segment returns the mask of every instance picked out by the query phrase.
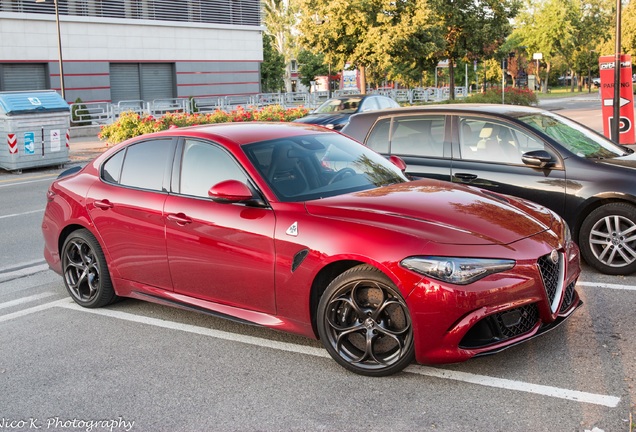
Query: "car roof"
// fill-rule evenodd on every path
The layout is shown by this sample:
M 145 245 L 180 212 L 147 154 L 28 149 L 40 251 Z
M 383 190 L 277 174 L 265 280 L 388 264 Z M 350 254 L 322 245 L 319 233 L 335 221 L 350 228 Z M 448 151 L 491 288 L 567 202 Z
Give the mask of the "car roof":
M 461 112 L 484 113 L 511 116 L 541 112 L 539 108 L 515 105 L 485 104 L 457 103 L 455 104 L 437 104 L 395 108 L 385 109 L 381 111 L 376 111 L 368 114 L 371 115 L 392 115 L 408 113 L 429 112 L 438 112 L 442 111 L 451 112 Z M 368 113 L 360 113 L 355 116 L 364 116 Z
M 136 139 L 143 139 L 173 136 L 183 136 L 220 141 L 225 143 L 230 142 L 240 146 L 256 142 L 265 141 L 272 139 L 283 138 L 320 133 L 334 133 L 324 128 L 309 124 L 285 122 L 234 122 L 228 123 L 210 124 L 179 128 L 175 128 L 155 133 L 142 136 Z
M 455 104 L 436 104 L 417 106 L 394 108 L 372 111 L 355 114 L 350 117 L 349 122 L 342 130 L 341 132 L 359 141 L 363 140 L 373 123 L 380 117 L 384 118 L 394 116 L 425 113 L 454 114 L 483 114 L 507 117 L 515 117 L 537 113 L 544 112 L 544 110 L 533 107 L 514 105 L 486 104 L 457 103 Z

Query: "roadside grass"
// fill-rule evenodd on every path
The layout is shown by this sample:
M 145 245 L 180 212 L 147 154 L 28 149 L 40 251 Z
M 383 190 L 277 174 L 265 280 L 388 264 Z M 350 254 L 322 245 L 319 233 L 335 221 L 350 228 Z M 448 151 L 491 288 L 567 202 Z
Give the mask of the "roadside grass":
M 588 92 L 587 86 L 580 91 L 576 87 L 574 92 L 571 91 L 571 89 L 568 85 L 567 87 L 549 87 L 549 93 L 544 93 L 540 91 L 535 91 L 536 96 L 539 100 L 548 99 L 569 97 L 583 95 L 585 94 L 598 95 L 599 89 L 592 86 L 591 91 Z

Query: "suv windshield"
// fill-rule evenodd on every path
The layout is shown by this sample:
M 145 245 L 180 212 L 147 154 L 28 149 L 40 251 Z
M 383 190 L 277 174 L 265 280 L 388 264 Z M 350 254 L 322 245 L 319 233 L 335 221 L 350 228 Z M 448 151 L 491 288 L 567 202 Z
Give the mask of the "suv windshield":
M 531 127 L 540 131 L 551 137 L 564 147 L 578 156 L 593 159 L 612 158 L 625 155 L 628 152 L 623 148 L 615 144 L 604 137 L 592 131 L 582 127 L 576 123 L 563 117 L 550 113 L 535 114 L 519 117 L 519 119 Z
M 321 133 L 266 141 L 243 146 L 247 156 L 274 192 L 280 201 L 291 202 L 304 201 L 339 195 L 407 181 L 401 171 L 386 159 L 362 145 L 340 134 L 327 134 Z
M 330 99 L 326 101 L 317 108 L 313 113 L 325 114 L 336 113 L 351 114 L 356 112 L 362 100 L 362 97 L 351 97 L 347 98 L 342 98 Z

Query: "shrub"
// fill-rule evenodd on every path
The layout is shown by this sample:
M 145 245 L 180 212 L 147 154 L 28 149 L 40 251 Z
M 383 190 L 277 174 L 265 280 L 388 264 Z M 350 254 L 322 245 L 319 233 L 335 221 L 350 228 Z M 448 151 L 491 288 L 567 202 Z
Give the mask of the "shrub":
M 168 113 L 160 118 L 156 118 L 150 115 L 141 116 L 133 112 L 123 112 L 114 123 L 102 127 L 98 136 L 102 140 L 115 144 L 130 138 L 144 134 L 164 130 L 175 127 L 182 127 L 209 124 L 231 122 L 265 121 L 288 122 L 306 115 L 309 111 L 303 107 L 291 108 L 287 109 L 277 105 L 265 107 L 261 109 L 240 107 L 230 112 L 219 110 L 209 113 Z
M 77 98 L 72 106 L 71 111 L 71 126 L 84 126 L 92 124 L 91 120 L 81 120 L 80 115 L 86 114 L 87 110 L 86 106 L 81 102 L 83 102 L 81 98 Z

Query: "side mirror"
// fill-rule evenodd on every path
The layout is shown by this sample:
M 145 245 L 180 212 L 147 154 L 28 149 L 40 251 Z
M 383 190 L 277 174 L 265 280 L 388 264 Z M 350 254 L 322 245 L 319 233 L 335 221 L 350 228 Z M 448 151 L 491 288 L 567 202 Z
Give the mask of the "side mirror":
M 407 167 L 406 162 L 405 164 L 404 160 L 397 156 L 393 155 L 389 156 L 389 161 L 393 164 L 401 170 L 399 171 L 405 172 Z
M 522 155 L 522 160 L 525 164 L 533 167 L 544 168 L 549 167 L 554 165 L 554 160 L 551 154 L 544 150 L 538 150 L 534 151 L 527 152 Z
M 225 180 L 211 187 L 208 192 L 208 196 L 212 198 L 213 201 L 221 203 L 236 203 L 248 201 L 253 198 L 252 192 L 245 183 L 235 180 Z

